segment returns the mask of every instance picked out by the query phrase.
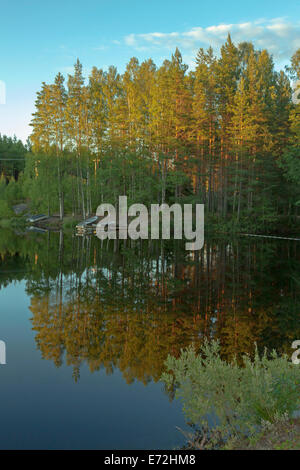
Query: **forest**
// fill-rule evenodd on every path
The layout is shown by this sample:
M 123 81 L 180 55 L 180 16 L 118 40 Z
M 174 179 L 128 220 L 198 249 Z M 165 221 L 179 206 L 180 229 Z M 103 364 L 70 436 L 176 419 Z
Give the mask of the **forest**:
M 59 216 L 62 221 L 67 216 L 85 218 L 96 211 L 97 206 L 103 202 L 117 203 L 119 195 L 127 195 L 129 203 L 204 203 L 209 224 L 223 230 L 252 230 L 256 233 L 293 232 L 299 227 L 300 185 L 300 105 L 291 84 L 300 78 L 300 49 L 295 53 L 285 71 L 277 71 L 271 54 L 266 50 L 256 50 L 250 42 L 234 45 L 229 34 L 227 40 L 216 56 L 212 48 L 198 50 L 195 70 L 188 70 L 178 49 L 158 68 L 151 59 L 141 63 L 134 57 L 130 61 L 121 75 L 113 65 L 107 71 L 94 67 L 87 80 L 83 75 L 83 67 L 78 59 L 66 81 L 60 72 L 52 84 L 43 83 L 37 95 L 31 126 L 32 132 L 26 146 L 15 139 L 0 138 L 0 218 L 10 217 L 12 204 L 26 200 L 33 211 Z

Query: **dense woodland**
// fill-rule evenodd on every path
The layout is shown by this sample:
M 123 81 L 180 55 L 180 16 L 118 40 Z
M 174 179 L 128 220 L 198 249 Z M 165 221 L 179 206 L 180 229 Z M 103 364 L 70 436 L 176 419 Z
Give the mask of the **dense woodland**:
M 31 124 L 32 130 L 23 167 L 18 167 L 15 173 L 5 162 L 1 162 L 0 200 L 11 202 L 23 199 L 30 201 L 33 210 L 56 214 L 63 218 L 66 213 L 85 217 L 94 212 L 101 202 L 117 203 L 119 195 L 128 195 L 129 202 L 156 203 L 204 203 L 209 220 L 225 228 L 250 228 L 259 232 L 295 226 L 300 200 L 300 104 L 293 104 L 291 80 L 300 79 L 300 49 L 292 58 L 290 67 L 284 72 L 275 70 L 272 56 L 265 50 L 255 50 L 251 43 L 234 44 L 229 36 L 217 56 L 211 48 L 198 51 L 195 70 L 189 71 L 178 50 L 158 68 L 151 59 L 141 63 L 133 57 L 121 75 L 113 65 L 106 72 L 94 66 L 87 81 L 83 76 L 82 66 L 78 59 L 73 72 L 65 82 L 63 75 L 59 73 L 52 84 L 43 83 L 36 100 L 36 109 Z M 0 211 L 2 218 L 9 209 L 2 204 Z M 0 140 L 0 158 L 5 140 Z M 15 148 L 20 150 L 20 143 L 14 141 Z

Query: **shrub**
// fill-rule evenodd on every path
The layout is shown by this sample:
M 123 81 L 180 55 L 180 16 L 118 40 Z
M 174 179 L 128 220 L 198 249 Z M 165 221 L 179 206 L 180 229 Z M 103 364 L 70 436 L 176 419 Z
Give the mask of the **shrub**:
M 287 356 L 279 356 L 274 350 L 268 358 L 266 350 L 261 358 L 256 348 L 255 356 L 253 360 L 248 356 L 244 356 L 242 368 L 238 365 L 236 359 L 231 363 L 224 362 L 220 356 L 220 350 L 218 342 L 214 341 L 209 344 L 207 340 L 202 347 L 199 355 L 192 347 L 180 352 L 181 356 L 177 359 L 171 356 L 167 357 L 166 366 L 168 373 L 164 373 L 161 379 L 169 387 L 175 387 L 176 391 L 175 396 L 183 401 L 183 408 L 187 418 L 195 425 L 206 430 L 208 426 L 212 427 L 225 439 L 233 438 L 237 435 L 254 435 L 264 422 L 274 422 L 284 416 L 290 416 L 300 407 L 300 367 L 291 363 Z
M 81 219 L 70 217 L 64 219 L 63 226 L 64 229 L 71 229 L 75 228 L 78 223 L 80 220 Z
M 14 214 L 12 210 L 9 206 L 7 202 L 4 200 L 0 200 L 0 219 L 9 218 L 11 218 Z

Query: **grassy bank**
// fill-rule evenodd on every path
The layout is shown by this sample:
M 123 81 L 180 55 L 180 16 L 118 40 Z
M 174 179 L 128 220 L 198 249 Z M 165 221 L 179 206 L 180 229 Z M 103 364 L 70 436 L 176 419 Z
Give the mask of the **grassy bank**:
M 260 430 L 256 433 L 249 437 L 236 435 L 233 439 L 223 440 L 217 432 L 206 432 L 198 430 L 193 432 L 183 432 L 186 442 L 182 450 L 300 450 L 300 419 L 289 419 L 287 416 L 272 423 L 267 422 L 262 425 Z
M 230 442 L 226 448 L 229 450 L 300 450 L 300 419 L 284 419 L 272 424 L 270 423 L 266 424 L 260 432 L 248 439 L 237 439 L 231 443 Z
M 3 229 L 11 228 L 16 229 L 20 229 L 25 228 L 27 224 L 25 218 L 21 217 L 9 217 L 7 218 L 0 218 L 0 227 Z
M 34 225 L 40 228 L 51 230 L 58 230 L 62 229 L 66 230 L 75 228 L 78 222 L 83 219 L 79 216 L 66 215 L 62 221 L 58 216 L 52 216 L 45 220 L 40 221 L 35 223 L 31 223 L 27 221 L 25 216 L 13 216 L 0 218 L 0 228 L 24 228 L 28 226 Z

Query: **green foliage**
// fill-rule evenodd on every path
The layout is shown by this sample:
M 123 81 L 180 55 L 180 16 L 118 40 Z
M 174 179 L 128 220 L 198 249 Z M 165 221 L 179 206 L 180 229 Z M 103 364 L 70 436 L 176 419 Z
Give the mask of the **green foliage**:
M 13 177 L 12 177 L 9 182 L 9 183 L 6 187 L 4 196 L 10 207 L 14 204 L 15 204 L 21 200 L 23 196 L 21 184 L 18 184 Z
M 63 225 L 63 229 L 74 229 L 80 220 L 80 219 L 75 218 L 70 218 L 66 217 L 64 220 Z
M 13 217 L 14 214 L 7 201 L 0 199 L 0 219 L 10 218 Z
M 25 164 L 25 156 L 27 152 L 27 148 L 23 144 L 22 142 L 15 137 L 11 138 L 12 137 L 3 136 L 2 137 L 0 133 L 0 174 L 4 174 L 8 178 L 12 177 L 16 177 L 24 168 Z
M 213 340 L 211 344 L 206 341 L 201 349 L 200 354 L 196 354 L 195 350 L 192 346 L 182 351 L 179 359 L 169 356 L 166 362 L 166 368 L 168 372 L 163 374 L 161 379 L 169 387 L 176 387 L 176 397 L 182 400 L 185 414 L 192 423 L 199 426 L 207 426 L 214 417 L 216 428 L 224 438 L 231 438 L 237 434 L 248 435 L 256 432 L 264 421 L 273 422 L 285 415 L 291 416 L 300 407 L 300 368 L 290 362 L 287 356 L 279 356 L 274 350 L 269 357 L 265 351 L 261 358 L 256 349 L 253 361 L 249 356 L 244 356 L 242 367 L 234 360 L 231 364 L 221 359 L 219 343 Z
M 279 163 L 280 167 L 284 170 L 284 173 L 288 181 L 295 184 L 299 186 L 300 184 L 300 148 L 291 148 L 287 152 L 283 154 L 281 161 Z

